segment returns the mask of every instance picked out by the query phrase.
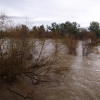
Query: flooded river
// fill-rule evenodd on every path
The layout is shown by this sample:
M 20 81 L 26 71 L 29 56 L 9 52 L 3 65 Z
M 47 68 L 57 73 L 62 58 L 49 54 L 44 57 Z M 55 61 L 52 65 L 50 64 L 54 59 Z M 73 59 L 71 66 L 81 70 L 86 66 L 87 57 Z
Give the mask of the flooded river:
M 92 48 L 90 53 L 87 53 L 88 46 L 87 48 L 86 46 L 84 50 L 84 42 L 80 41 L 79 41 L 77 45 L 76 51 L 76 55 L 70 55 L 66 53 L 58 59 L 56 63 L 54 64 L 53 65 L 50 71 L 45 78 L 46 80 L 47 78 L 48 82 L 42 82 L 39 86 L 38 84 L 38 89 L 34 92 L 33 97 L 34 99 L 32 100 L 100 100 L 100 46 L 97 46 Z M 0 99 L 1 100 L 17 100 L 13 98 L 15 97 L 11 97 L 14 99 L 6 99 L 10 97 L 9 96 L 5 99 Z M 48 46 L 47 49 L 49 49 Z M 53 50 L 52 48 L 51 51 Z M 31 85 L 30 82 L 29 84 Z M 20 100 L 22 99 L 17 99 Z
M 49 82 L 50 83 L 45 83 L 41 84 L 39 88 L 35 94 L 35 100 L 100 100 L 100 56 L 99 52 L 100 46 L 94 47 L 91 53 L 90 53 L 86 56 L 84 56 L 83 51 L 83 43 L 81 40 L 78 44 L 76 49 L 77 55 L 75 56 L 65 55 L 67 56 L 66 59 L 64 58 L 61 59 L 66 62 L 63 63 L 67 63 L 67 59 L 69 58 L 68 62 L 71 62 L 69 66 L 70 66 L 71 70 L 67 72 L 66 70 L 61 72 L 60 75 L 55 74 L 51 75 L 53 81 Z M 60 63 L 61 64 L 62 60 Z M 66 65 L 65 67 L 67 67 Z M 96 51 L 97 50 L 99 51 Z

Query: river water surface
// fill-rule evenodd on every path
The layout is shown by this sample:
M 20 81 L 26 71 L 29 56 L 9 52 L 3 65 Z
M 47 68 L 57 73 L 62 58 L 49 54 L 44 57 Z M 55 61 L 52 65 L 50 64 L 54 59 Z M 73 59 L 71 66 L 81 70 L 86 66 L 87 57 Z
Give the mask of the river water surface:
M 45 78 L 45 79 L 49 80 L 48 82 L 44 82 L 39 85 L 37 91 L 34 92 L 33 97 L 34 99 L 32 100 L 100 100 L 100 46 L 97 46 L 92 48 L 90 53 L 86 54 L 85 55 L 84 52 L 85 49 L 85 53 L 87 53 L 87 47 L 84 49 L 84 43 L 85 42 L 79 41 L 76 50 L 76 55 L 70 55 L 66 53 L 62 56 L 62 54 L 57 61 L 52 67 L 50 73 L 49 72 Z M 15 99 L 7 99 L 9 96 L 6 98 L 5 99 L 5 95 L 2 100 L 17 100 Z M 49 50 L 49 46 L 45 49 Z M 50 46 L 52 46 L 52 43 L 50 43 Z M 65 50 L 63 52 L 67 50 L 65 48 Z M 50 50 L 53 51 L 53 49 Z M 20 100 L 22 99 L 17 99 Z
M 62 58 L 62 60 L 60 63 L 60 65 L 62 61 L 63 61 L 65 62 L 63 63 L 71 62 L 70 65 L 71 70 L 69 71 L 64 70 L 60 75 L 55 74 L 51 75 L 52 82 L 46 83 L 41 84 L 39 89 L 38 90 L 35 94 L 35 100 L 100 100 L 100 56 L 99 52 L 100 46 L 94 47 L 92 51 L 94 51 L 90 53 L 86 56 L 83 56 L 83 43 L 81 40 L 78 44 L 76 49 L 77 55 L 75 56 L 65 55 L 67 56 L 65 60 L 65 58 Z M 66 65 L 65 67 L 67 67 Z M 68 59 L 70 60 L 67 60 Z

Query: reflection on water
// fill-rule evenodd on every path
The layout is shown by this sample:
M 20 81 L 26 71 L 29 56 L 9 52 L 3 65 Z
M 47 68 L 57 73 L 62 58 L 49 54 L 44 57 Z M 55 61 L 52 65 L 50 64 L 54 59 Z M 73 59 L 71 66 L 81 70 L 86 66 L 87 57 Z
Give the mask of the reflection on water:
M 83 47 L 82 43 L 84 42 L 80 41 L 79 41 L 77 46 L 76 51 L 78 57 L 82 58 L 83 54 Z
M 73 63 L 71 65 L 71 69 L 73 69 L 69 72 L 64 71 L 62 75 L 55 75 L 53 82 L 52 81 L 48 83 L 43 83 L 35 94 L 35 100 L 100 100 L 100 54 L 92 53 L 88 54 L 88 56 L 83 56 L 83 43 L 84 42 L 80 41 L 77 46 L 76 52 L 77 50 L 77 55 L 75 58 L 73 55 L 72 59 L 70 56 L 69 58 Z M 95 47 L 98 49 L 99 51 L 99 47 Z M 40 95 L 37 95 L 38 94 Z

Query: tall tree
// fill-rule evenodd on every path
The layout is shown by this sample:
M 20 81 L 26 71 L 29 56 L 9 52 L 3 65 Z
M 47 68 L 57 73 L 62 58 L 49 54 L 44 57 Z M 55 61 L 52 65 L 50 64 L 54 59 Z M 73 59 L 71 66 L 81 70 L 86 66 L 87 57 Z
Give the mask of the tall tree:
M 51 26 L 47 26 L 48 30 L 52 31 L 53 32 L 57 31 L 58 29 L 58 24 L 56 22 L 52 22 L 54 23 L 51 23 Z
M 72 22 L 72 23 L 68 21 L 66 22 L 65 23 L 65 28 L 67 32 L 71 35 L 76 35 L 78 33 L 80 25 L 75 22 Z
M 94 21 L 92 22 L 91 22 L 89 27 L 88 28 L 90 31 L 94 33 L 97 37 L 98 39 L 100 36 L 100 23 Z
M 50 25 L 52 26 L 48 26 L 48 30 L 52 31 L 53 32 L 57 32 L 57 34 L 61 34 L 59 35 L 63 36 L 67 33 L 71 35 L 76 35 L 78 33 L 80 25 L 75 22 L 72 22 L 72 23 L 69 21 L 67 21 L 67 22 L 59 24 L 55 23 L 55 22 Z
M 22 35 L 26 36 L 28 34 L 29 30 L 27 26 L 22 24 L 21 27 L 21 31 Z
M 38 36 L 40 37 L 44 37 L 45 31 L 44 25 L 40 25 L 38 28 Z

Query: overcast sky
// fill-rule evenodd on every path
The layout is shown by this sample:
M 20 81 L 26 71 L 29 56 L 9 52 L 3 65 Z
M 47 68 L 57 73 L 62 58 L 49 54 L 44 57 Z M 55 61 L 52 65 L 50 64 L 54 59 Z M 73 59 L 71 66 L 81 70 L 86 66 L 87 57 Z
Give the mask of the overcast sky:
M 88 27 L 91 21 L 96 21 L 100 22 L 100 0 L 0 0 L 0 10 L 1 12 L 5 11 L 6 12 L 8 16 L 12 16 L 17 19 L 21 22 L 22 18 L 25 17 L 29 18 L 29 19 L 33 24 L 40 25 L 42 24 L 47 25 L 47 24 L 50 25 L 50 23 L 55 22 L 60 23 L 68 21 L 72 22 L 75 21 L 83 27 Z

